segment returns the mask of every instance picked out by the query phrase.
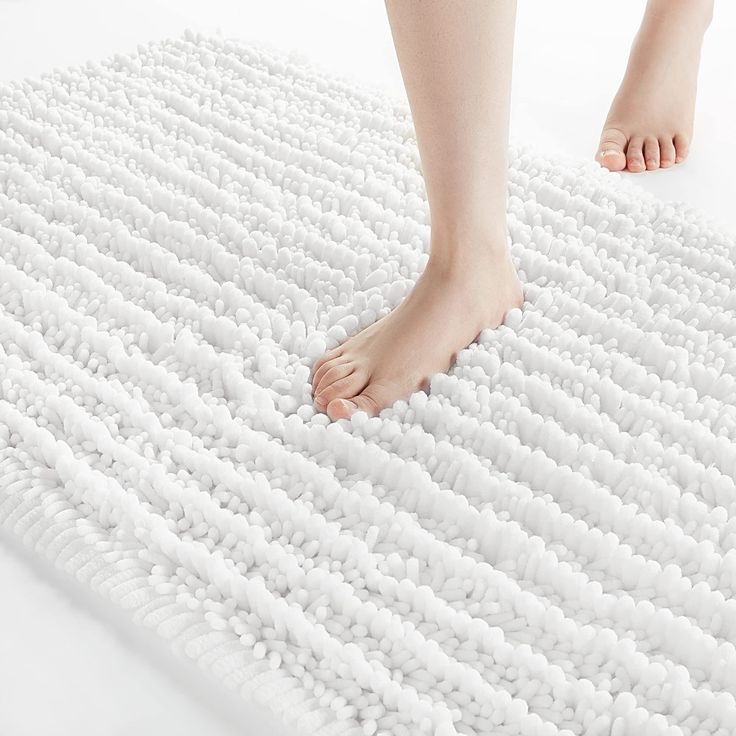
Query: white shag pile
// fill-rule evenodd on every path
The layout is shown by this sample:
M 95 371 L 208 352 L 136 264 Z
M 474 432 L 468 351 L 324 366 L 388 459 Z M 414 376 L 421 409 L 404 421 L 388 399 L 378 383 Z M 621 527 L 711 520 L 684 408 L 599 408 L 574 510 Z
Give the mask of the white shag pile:
M 736 445 L 736 243 L 694 212 L 662 203 L 593 164 L 563 166 L 515 145 L 510 152 L 509 212 L 513 254 L 526 290 L 525 306 L 460 354 L 450 374 L 436 374 L 429 388 L 369 419 L 363 412 L 334 424 L 311 409 L 310 366 L 320 354 L 397 305 L 427 262 L 429 217 L 409 110 L 380 94 L 263 48 L 188 32 L 181 37 L 0 88 L 0 522 L 39 552 L 125 609 L 231 687 L 270 706 L 300 733 L 316 735 L 732 736 L 736 731 Z

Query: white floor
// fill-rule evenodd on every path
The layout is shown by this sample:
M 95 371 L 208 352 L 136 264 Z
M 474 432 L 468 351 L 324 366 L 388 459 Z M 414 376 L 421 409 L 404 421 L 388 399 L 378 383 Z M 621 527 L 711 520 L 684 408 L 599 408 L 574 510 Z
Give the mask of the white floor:
M 287 734 L 268 713 L 237 701 L 191 669 L 171 659 L 150 632 L 139 630 L 102 601 L 0 532 L 0 732 L 20 736 L 44 733 L 104 736 L 123 733 L 228 736 L 235 734 Z M 297 48 L 325 66 L 401 96 L 405 94 L 381 0 L 315 0 L 311 2 L 234 0 L 127 0 L 124 4 L 86 0 L 0 0 L 0 84 L 15 78 L 36 75 L 48 69 L 135 50 L 136 44 L 181 33 L 186 27 L 265 42 L 285 50 Z M 644 2 L 631 3 L 527 0 L 519 5 L 515 58 L 512 137 L 533 142 L 544 152 L 575 158 L 591 157 L 612 95 L 618 83 Z M 733 122 L 736 117 L 736 86 L 729 81 L 736 27 L 736 5 L 719 0 L 702 61 L 695 139 L 688 162 L 669 170 L 627 176 L 664 199 L 689 203 L 736 232 L 736 169 L 731 162 Z

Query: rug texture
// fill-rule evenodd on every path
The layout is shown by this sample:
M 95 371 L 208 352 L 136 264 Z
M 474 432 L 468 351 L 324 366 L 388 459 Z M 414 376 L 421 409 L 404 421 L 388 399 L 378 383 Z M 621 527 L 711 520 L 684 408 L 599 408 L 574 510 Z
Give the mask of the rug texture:
M 232 689 L 267 704 L 299 733 L 314 735 L 732 736 L 736 731 L 736 408 L 736 243 L 694 211 L 662 203 L 593 163 L 574 165 L 549 160 L 516 143 L 510 149 L 509 216 L 513 255 L 525 286 L 525 303 L 494 330 L 485 330 L 430 387 L 370 418 L 362 412 L 334 424 L 312 408 L 309 374 L 316 357 L 398 305 L 427 263 L 429 214 L 409 107 L 295 58 L 230 39 L 187 33 L 103 60 L 0 86 L 0 523 L 34 549 L 156 631 Z

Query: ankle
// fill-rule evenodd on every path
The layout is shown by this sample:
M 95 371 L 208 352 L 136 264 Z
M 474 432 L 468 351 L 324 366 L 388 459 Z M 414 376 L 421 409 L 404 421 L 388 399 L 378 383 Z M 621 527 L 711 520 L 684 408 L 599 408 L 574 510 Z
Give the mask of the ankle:
M 508 247 L 498 248 L 484 250 L 469 250 L 453 252 L 437 251 L 431 253 L 425 268 L 427 275 L 446 281 L 452 281 L 457 280 L 465 284 L 480 283 L 487 281 L 488 277 L 497 274 L 501 271 L 506 272 L 513 264 Z
M 433 226 L 430 239 L 430 257 L 428 263 L 439 271 L 454 272 L 467 272 L 493 264 L 508 257 L 508 238 L 504 222 L 502 227 L 486 229 L 457 226 L 452 228 Z

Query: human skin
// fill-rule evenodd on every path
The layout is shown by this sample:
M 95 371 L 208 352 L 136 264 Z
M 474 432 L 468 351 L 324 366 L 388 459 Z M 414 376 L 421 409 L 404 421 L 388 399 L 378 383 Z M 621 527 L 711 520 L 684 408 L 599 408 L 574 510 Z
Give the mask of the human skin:
M 605 121 L 596 157 L 600 164 L 614 171 L 625 170 L 636 173 L 667 167 L 683 162 L 688 154 L 693 134 L 694 112 L 701 49 L 705 33 L 713 17 L 713 0 L 649 0 L 639 29 L 633 41 L 625 74 Z
M 450 368 L 458 352 L 474 340 L 483 329 L 497 327 L 511 308 L 523 306 L 523 289 L 509 253 L 506 214 L 507 158 L 511 79 L 516 3 L 512 0 L 384 0 L 412 115 L 431 215 L 430 257 L 414 288 L 394 310 L 322 356 L 312 368 L 314 406 L 334 419 L 346 418 L 359 409 L 372 415 L 419 389 L 426 389 L 432 374 Z M 702 38 L 712 18 L 713 0 L 648 0 L 641 26 L 632 45 L 626 72 L 606 119 L 596 158 L 607 169 L 637 172 L 670 166 L 686 159 L 692 135 L 696 86 Z
M 485 328 L 499 326 L 508 310 L 523 305 L 523 289 L 509 253 L 506 213 L 510 88 L 516 6 L 515 0 L 385 0 L 389 22 L 411 110 L 431 217 L 429 260 L 413 289 L 394 310 L 324 355 L 314 364 L 312 382 L 315 407 L 335 419 L 348 417 L 358 409 L 372 415 L 418 389 L 426 388 L 432 373 L 448 370 L 458 353 Z

